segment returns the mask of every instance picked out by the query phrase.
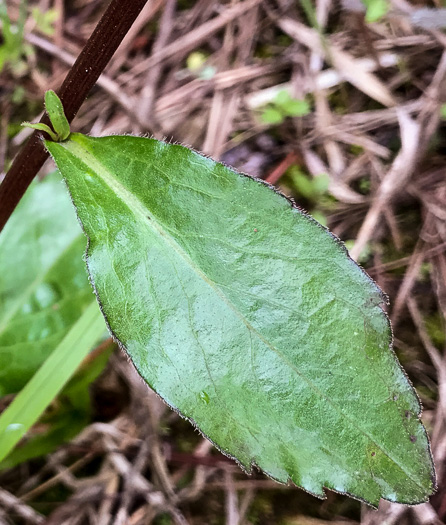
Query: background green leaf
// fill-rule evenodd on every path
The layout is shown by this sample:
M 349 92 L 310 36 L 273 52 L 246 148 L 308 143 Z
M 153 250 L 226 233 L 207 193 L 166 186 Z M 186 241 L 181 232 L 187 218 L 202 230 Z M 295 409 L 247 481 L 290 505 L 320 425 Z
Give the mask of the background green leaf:
M 0 396 L 19 391 L 63 338 L 93 299 L 92 288 L 88 281 L 82 256 L 85 249 L 85 242 L 66 189 L 56 173 L 31 186 L 0 236 Z
M 284 118 L 284 117 L 280 111 L 273 107 L 269 107 L 265 109 L 261 115 L 261 118 L 264 123 L 271 124 L 279 124 L 283 122 Z
M 0 470 L 9 469 L 25 461 L 45 455 L 51 452 L 61 444 L 70 440 L 82 431 L 91 422 L 92 409 L 90 395 L 90 385 L 103 371 L 109 359 L 113 346 L 111 344 L 106 350 L 95 355 L 90 354 L 91 358 L 77 370 L 74 376 L 62 390 L 49 410 L 45 411 L 39 418 L 39 428 L 29 432 L 24 440 L 8 454 L 6 458 L 0 462 Z M 31 396 L 47 394 L 47 402 L 51 402 L 54 392 L 44 392 L 31 393 Z M 47 379 L 47 384 L 52 382 L 52 377 Z M 28 410 L 32 411 L 34 407 L 28 405 Z
M 183 147 L 138 137 L 109 137 L 96 139 L 74 133 L 66 143 L 45 143 L 65 177 L 89 242 L 87 265 L 108 323 L 146 381 L 173 407 L 199 427 L 223 452 L 234 457 L 248 471 L 254 463 L 275 480 L 292 482 L 321 497 L 324 487 L 351 494 L 376 506 L 381 498 L 413 504 L 426 500 L 433 490 L 434 474 L 426 432 L 419 420 L 420 404 L 389 346 L 391 336 L 389 323 L 380 306 L 383 301 L 381 291 L 347 255 L 342 245 L 327 231 L 259 181 L 238 174 Z
M 55 173 L 32 185 L 0 237 L 0 395 L 19 391 L 53 352 L 88 307 L 98 310 L 86 273 L 83 258 L 85 242 L 67 191 L 61 182 L 59 174 Z M 90 416 L 90 398 L 88 386 L 103 370 L 109 355 L 108 350 L 89 362 L 88 370 L 80 370 L 66 386 L 57 402 L 40 420 L 39 431 L 32 433 L 0 463 L 0 469 L 10 468 L 26 460 L 48 453 L 61 443 L 73 437 L 88 424 Z M 88 352 L 106 330 L 103 321 L 99 332 L 83 349 L 75 342 L 74 349 L 79 355 L 62 357 L 63 366 L 57 374 L 46 376 L 35 392 L 27 385 L 28 399 L 16 415 L 27 421 L 37 420 L 68 378 L 76 372 L 76 365 L 70 369 L 70 357 L 81 360 L 83 353 Z M 9 450 L 21 437 L 25 427 L 21 428 Z M 73 352 L 73 347 L 58 349 L 62 352 Z M 36 400 L 40 400 L 40 409 L 36 410 Z M 62 375 L 66 379 L 59 385 Z
M 389 2 L 386 0 L 362 0 L 362 2 L 367 8 L 365 19 L 368 23 L 375 22 L 379 20 L 389 12 L 390 6 Z
M 0 461 L 2 461 L 24 436 L 73 375 L 90 350 L 103 332 L 103 320 L 96 303 L 92 302 L 85 310 L 63 339 L 31 379 L 10 404 L 0 415 Z

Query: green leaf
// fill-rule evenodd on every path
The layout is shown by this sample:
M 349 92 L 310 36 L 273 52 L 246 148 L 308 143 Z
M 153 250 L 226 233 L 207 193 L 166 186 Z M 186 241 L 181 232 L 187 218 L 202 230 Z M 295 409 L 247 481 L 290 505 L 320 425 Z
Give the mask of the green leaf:
M 310 107 L 307 101 L 293 98 L 291 96 L 287 90 L 282 90 L 277 93 L 274 102 L 280 109 L 285 115 L 294 117 L 307 115 L 310 111 Z
M 330 179 L 327 173 L 321 173 L 313 177 L 313 185 L 316 193 L 320 195 L 325 193 L 328 191 L 329 187 Z
M 15 397 L 13 401 L 0 415 L 0 461 L 2 461 L 24 436 L 71 377 L 103 332 L 103 320 L 96 303 L 92 302 L 65 337 L 19 394 Z
M 284 106 L 288 104 L 291 100 L 293 100 L 290 94 L 287 90 L 283 89 L 278 92 L 274 99 L 274 103 L 280 106 Z
M 36 24 L 37 29 L 41 32 L 48 36 L 53 36 L 55 32 L 55 23 L 60 17 L 60 12 L 56 9 L 48 9 L 43 11 L 38 7 L 33 7 L 31 11 L 33 18 Z
M 294 186 L 298 193 L 300 195 L 310 200 L 315 198 L 319 196 L 313 183 L 313 180 L 298 167 L 300 166 L 291 166 L 288 171 L 291 178 Z
M 365 21 L 369 23 L 377 22 L 384 16 L 389 12 L 390 6 L 388 0 L 362 0 L 362 2 L 367 8 L 366 12 Z
M 19 62 L 22 54 L 23 54 L 23 34 L 24 24 L 26 17 L 26 0 L 21 1 L 19 9 L 19 17 L 16 24 L 12 22 L 8 14 L 8 10 L 5 3 L 0 0 L 0 11 L 1 33 L 2 41 L 0 44 L 0 72 L 5 64 L 8 62 L 15 64 Z
M 82 255 L 85 249 L 85 242 L 66 189 L 60 180 L 59 175 L 55 173 L 30 187 L 0 236 L 0 396 L 19 391 L 63 338 L 92 300 L 92 290 L 87 278 Z
M 264 123 L 269 124 L 279 124 L 283 122 L 284 121 L 284 117 L 282 113 L 277 109 L 272 107 L 269 107 L 265 109 L 261 115 L 261 119 Z
M 49 89 L 45 94 L 45 104 L 46 110 L 54 130 L 54 132 L 47 124 L 39 123 L 22 122 L 22 126 L 43 131 L 49 134 L 52 140 L 56 142 L 66 140 L 70 134 L 70 126 L 64 112 L 63 106 L 61 101 L 55 92 Z
M 43 123 L 32 123 L 28 122 L 24 121 L 26 122 L 22 122 L 22 126 L 32 129 L 33 129 L 46 132 L 54 141 L 58 141 L 59 137 L 49 126 Z
M 70 133 L 70 126 L 64 112 L 63 106 L 61 101 L 55 92 L 51 90 L 47 90 L 45 94 L 45 107 L 54 129 L 58 137 L 58 140 L 64 141 L 69 137 Z
M 284 112 L 289 116 L 296 117 L 300 116 L 304 116 L 310 113 L 310 107 L 307 101 L 304 100 L 292 99 L 285 105 L 283 107 Z
M 426 431 L 419 419 L 421 404 L 390 347 L 391 335 L 389 323 L 380 306 L 384 299 L 378 286 L 349 258 L 342 244 L 330 233 L 260 181 L 239 174 L 184 147 L 132 136 L 93 138 L 73 133 L 66 143 L 45 143 L 65 178 L 89 242 L 86 258 L 90 275 L 110 329 L 149 385 L 171 406 L 199 428 L 212 442 L 249 472 L 254 464 L 274 479 L 285 483 L 289 480 L 322 498 L 326 487 L 378 505 L 380 497 L 409 504 L 425 501 L 434 489 L 434 473 Z

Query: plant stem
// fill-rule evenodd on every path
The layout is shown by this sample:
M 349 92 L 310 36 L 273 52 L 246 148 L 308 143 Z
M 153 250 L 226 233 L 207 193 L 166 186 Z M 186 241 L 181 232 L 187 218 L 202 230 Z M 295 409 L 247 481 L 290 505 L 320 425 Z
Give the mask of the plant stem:
M 58 94 L 63 104 L 67 120 L 71 122 L 85 99 L 147 1 L 148 0 L 113 0 L 102 17 L 74 65 L 68 73 Z M 0 231 L 1 231 L 31 182 L 48 157 L 39 137 L 43 133 L 36 130 L 14 160 L 0 187 Z M 49 119 L 45 113 L 40 122 L 49 125 Z

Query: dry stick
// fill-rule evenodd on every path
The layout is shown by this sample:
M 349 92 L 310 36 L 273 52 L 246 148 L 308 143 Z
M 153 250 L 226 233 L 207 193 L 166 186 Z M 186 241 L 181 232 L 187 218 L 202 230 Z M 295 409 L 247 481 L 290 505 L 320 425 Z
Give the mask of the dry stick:
M 425 258 L 425 244 L 422 237 L 423 233 L 426 229 L 426 227 L 424 227 L 415 247 L 410 263 L 406 271 L 402 282 L 399 287 L 397 295 L 393 305 L 391 317 L 393 329 L 395 328 L 401 319 L 401 315 L 406 305 L 407 307 L 407 301 L 418 278 L 421 266 Z M 429 220 L 426 225 L 429 227 Z
M 383 210 L 391 201 L 395 195 L 407 185 L 418 163 L 426 151 L 429 141 L 438 125 L 439 117 L 438 105 L 435 101 L 439 98 L 438 93 L 446 75 L 446 51 L 444 51 L 433 79 L 422 99 L 424 102 L 417 120 L 413 122 L 405 111 L 398 110 L 401 130 L 402 148 L 378 189 L 374 202 L 369 210 L 357 236 L 356 243 L 350 253 L 353 259 L 357 258 L 367 242 L 372 236 Z
M 56 46 L 63 49 L 64 39 L 65 8 L 64 0 L 54 0 L 54 5 L 58 15 L 55 25 L 54 41 Z M 61 64 L 57 61 L 53 61 L 52 67 L 54 76 L 63 75 L 64 69 Z
M 372 273 L 382 271 L 387 271 L 396 269 L 408 265 L 412 260 L 412 255 L 411 255 L 396 260 L 366 268 L 367 273 Z M 427 250 L 423 253 L 426 259 L 428 256 L 432 257 L 440 254 L 446 251 L 446 242 L 444 242 Z
M 151 68 L 162 61 L 167 61 L 175 57 L 176 59 L 185 55 L 210 36 L 225 27 L 227 23 L 239 17 L 249 10 L 261 3 L 264 0 L 246 0 L 243 2 L 238 3 L 234 6 L 224 10 L 220 15 L 204 23 L 192 31 L 181 37 L 136 65 L 133 69 L 132 74 L 137 75 L 144 73 Z
M 239 525 L 239 517 L 238 500 L 237 493 L 234 486 L 234 482 L 232 474 L 230 471 L 225 471 L 225 485 L 226 499 L 225 503 L 226 515 L 226 525 Z
M 284 17 L 277 20 L 277 25 L 280 29 L 298 42 L 320 55 L 331 61 L 334 67 L 343 77 L 347 81 L 365 94 L 386 106 L 393 107 L 396 103 L 391 93 L 381 81 L 373 74 L 360 67 L 358 61 L 342 49 L 330 42 L 329 54 L 321 39 L 317 31 L 306 26 L 297 21 L 287 17 Z
M 144 82 L 144 86 L 139 97 L 138 110 L 141 114 L 144 121 L 151 122 L 153 128 L 154 121 L 153 114 L 153 110 L 156 98 L 156 91 L 161 74 L 163 70 L 162 62 L 158 62 L 153 68 L 149 69 Z M 162 15 L 160 21 L 159 29 L 157 37 L 153 45 L 152 52 L 155 54 L 163 49 L 167 44 L 170 38 L 174 28 L 176 5 L 176 0 L 166 0 L 166 4 Z
M 44 517 L 33 509 L 24 503 L 19 499 L 12 494 L 0 488 L 0 506 L 18 515 L 29 523 L 32 524 L 39 524 L 44 522 Z
M 100 87 L 128 113 L 137 121 L 139 122 L 139 113 L 135 109 L 134 100 L 125 94 L 120 85 L 120 84 L 107 75 L 101 74 L 97 80 L 97 85 Z M 68 52 L 60 48 L 48 40 L 40 36 L 31 33 L 25 37 L 26 41 L 34 46 L 39 48 L 58 59 L 62 62 L 71 67 L 76 61 L 75 56 Z M 30 129 L 28 128 L 24 128 L 24 132 Z
M 302 163 L 302 158 L 295 151 L 291 151 L 277 165 L 270 171 L 265 179 L 266 182 L 273 185 L 277 184 L 282 176 L 292 165 L 297 163 L 300 164 Z
M 63 103 L 68 121 L 71 122 L 100 75 L 148 0 L 134 0 L 130 3 L 123 0 L 113 0 L 100 20 L 94 31 L 66 78 L 58 93 Z M 49 155 L 42 145 L 40 138 L 41 132 L 35 131 L 15 159 L 3 182 L 0 187 L 0 231 L 1 231 L 29 185 Z M 48 117 L 44 115 L 41 119 L 41 123 L 50 124 Z
M 372 205 L 368 211 L 363 223 L 360 229 L 354 246 L 350 253 L 351 257 L 356 261 L 366 244 L 373 235 L 374 231 L 378 224 L 382 211 L 390 202 L 396 193 L 402 190 L 409 180 L 413 173 L 418 155 L 418 146 L 420 139 L 420 125 L 411 119 L 405 112 L 400 110 L 399 115 L 402 147 L 380 185 Z
M 108 75 L 113 78 L 127 59 L 129 51 L 135 39 L 138 35 L 147 25 L 153 18 L 164 4 L 166 0 L 151 0 L 141 11 L 140 15 L 126 35 L 112 59 L 108 68 Z
M 408 296 L 407 301 L 407 306 L 423 346 L 428 354 L 431 361 L 435 368 L 438 381 L 439 405 L 440 414 L 443 419 L 446 419 L 446 408 L 443 403 L 446 401 L 446 370 L 444 364 L 444 357 L 438 349 L 434 345 L 425 327 L 425 322 L 419 309 L 416 301 L 413 296 Z
M 60 471 L 49 479 L 43 482 L 39 485 L 33 489 L 19 497 L 22 502 L 31 501 L 40 495 L 44 493 L 49 489 L 55 487 L 63 477 L 67 470 L 72 474 L 77 470 L 87 465 L 94 457 L 94 453 L 88 453 L 76 461 L 68 467 L 67 467 L 65 471 Z

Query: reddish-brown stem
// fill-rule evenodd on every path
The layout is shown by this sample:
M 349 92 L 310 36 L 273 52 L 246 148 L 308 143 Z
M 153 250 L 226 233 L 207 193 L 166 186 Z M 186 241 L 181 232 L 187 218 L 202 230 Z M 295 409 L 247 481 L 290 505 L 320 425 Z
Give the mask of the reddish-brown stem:
M 147 1 L 148 0 L 113 0 L 110 4 L 72 68 L 68 73 L 62 86 L 58 92 L 64 107 L 67 119 L 71 122 L 85 99 Z M 0 186 L 0 231 L 1 231 L 31 182 L 47 158 L 48 154 L 41 143 L 39 136 L 42 132 L 35 131 L 15 159 L 3 182 Z M 50 124 L 45 114 L 40 122 Z

